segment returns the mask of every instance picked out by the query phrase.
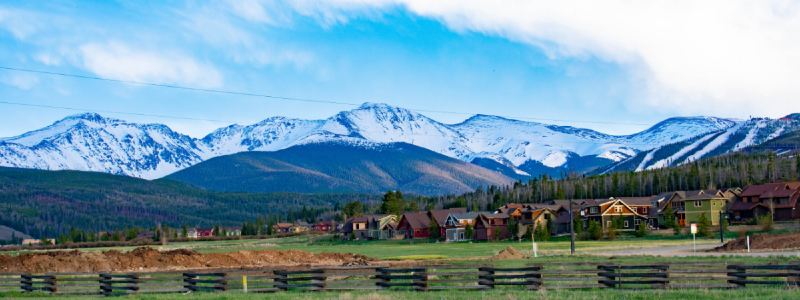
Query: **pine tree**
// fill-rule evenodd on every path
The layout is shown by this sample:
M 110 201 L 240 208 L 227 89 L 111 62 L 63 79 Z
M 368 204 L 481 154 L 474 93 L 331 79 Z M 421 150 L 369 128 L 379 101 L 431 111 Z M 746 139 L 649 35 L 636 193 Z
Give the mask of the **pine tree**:
M 499 241 L 501 237 L 502 233 L 500 228 L 499 226 L 495 226 L 494 235 L 496 240 Z
M 471 240 L 474 239 L 474 231 L 472 226 L 470 225 L 472 224 L 467 224 L 465 227 L 465 236 L 466 238 Z
M 435 218 L 431 218 L 429 225 L 429 238 L 434 239 L 438 239 L 440 236 L 440 231 L 438 223 L 433 219 Z
M 698 226 L 698 233 L 702 236 L 708 236 L 710 232 L 710 228 L 711 224 L 704 212 L 699 218 L 697 228 Z
M 182 229 L 182 234 L 181 234 L 184 238 L 188 237 L 188 229 L 186 224 L 184 222 Z

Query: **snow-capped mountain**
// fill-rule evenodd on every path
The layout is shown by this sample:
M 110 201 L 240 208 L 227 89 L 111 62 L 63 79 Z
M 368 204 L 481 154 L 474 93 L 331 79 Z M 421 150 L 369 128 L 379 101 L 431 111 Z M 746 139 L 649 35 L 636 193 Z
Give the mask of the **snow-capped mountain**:
M 739 122 L 727 128 L 700 134 L 692 138 L 658 146 L 641 152 L 636 155 L 607 166 L 601 172 L 655 169 L 667 166 L 680 164 L 697 160 L 701 158 L 741 150 L 747 147 L 758 145 L 775 138 L 785 133 L 800 130 L 800 116 L 790 116 L 778 120 L 758 118 Z
M 94 171 L 134 176 L 144 178 L 159 178 L 202 161 L 204 153 L 197 146 L 197 141 L 191 137 L 174 132 L 169 127 L 159 124 L 136 124 L 109 118 L 104 118 L 92 112 L 68 117 L 42 129 L 26 133 L 16 137 L 0 139 L 0 166 L 5 166 L 53 170 L 75 170 Z
M 216 130 L 202 139 L 196 139 L 176 133 L 161 124 L 136 124 L 102 117 L 96 114 L 85 114 L 68 117 L 42 129 L 15 137 L 0 139 L 0 166 L 6 166 L 54 170 L 67 169 L 105 172 L 135 176 L 149 179 L 158 178 L 213 157 L 247 151 L 275 151 L 298 145 L 326 142 L 345 143 L 355 145 L 370 145 L 404 142 L 469 162 L 480 160 L 490 160 L 520 176 L 536 175 L 540 168 L 562 168 L 589 165 L 595 166 L 628 160 L 640 153 L 668 144 L 742 127 L 746 123 L 711 117 L 679 118 L 668 119 L 642 132 L 625 136 L 614 136 L 587 129 L 512 120 L 494 116 L 476 115 L 461 123 L 452 125 L 443 124 L 413 111 L 384 104 L 366 103 L 356 109 L 341 112 L 325 120 L 308 120 L 272 117 L 250 126 L 233 125 Z M 748 139 L 756 143 L 760 138 L 754 137 Z

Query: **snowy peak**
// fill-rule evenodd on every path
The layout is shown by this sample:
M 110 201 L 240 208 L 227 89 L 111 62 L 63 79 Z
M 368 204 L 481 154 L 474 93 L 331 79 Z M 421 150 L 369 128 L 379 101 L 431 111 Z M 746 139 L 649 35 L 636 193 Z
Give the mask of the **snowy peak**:
M 733 151 L 765 140 L 792 129 L 799 122 L 787 117 L 780 121 L 764 119 L 741 121 L 711 117 L 669 118 L 642 132 L 625 136 L 614 136 L 587 129 L 515 120 L 492 115 L 476 115 L 458 124 L 443 124 L 411 110 L 380 103 L 365 103 L 356 108 L 342 112 L 323 120 L 306 120 L 275 116 L 251 125 L 233 125 L 217 129 L 200 140 L 175 132 L 163 124 L 135 124 L 90 113 L 69 116 L 44 128 L 11 138 L 0 139 L 0 166 L 46 169 L 71 169 L 125 174 L 150 179 L 157 178 L 214 157 L 248 151 L 276 151 L 298 145 L 321 143 L 332 143 L 369 147 L 401 142 L 421 147 L 448 156 L 470 162 L 476 161 L 520 175 L 529 174 L 534 176 L 543 168 L 572 168 L 586 170 L 590 167 L 612 162 L 625 163 L 648 151 L 651 155 L 646 162 L 638 161 L 637 167 L 646 168 L 668 157 L 695 158 L 724 151 Z M 654 152 L 663 146 L 682 141 L 691 149 L 668 155 Z

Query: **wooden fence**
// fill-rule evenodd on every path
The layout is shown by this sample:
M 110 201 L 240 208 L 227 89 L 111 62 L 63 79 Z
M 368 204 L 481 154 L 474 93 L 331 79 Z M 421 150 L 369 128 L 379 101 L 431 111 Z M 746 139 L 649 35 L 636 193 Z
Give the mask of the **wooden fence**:
M 219 293 L 242 292 L 320 291 L 341 290 L 403 290 L 424 291 L 457 289 L 486 290 L 501 288 L 518 288 L 530 290 L 575 289 L 662 289 L 717 288 L 736 289 L 759 285 L 767 285 L 787 287 L 800 285 L 800 261 L 782 265 L 750 265 L 739 263 L 700 262 L 678 263 L 658 263 L 643 265 L 618 265 L 607 263 L 587 262 L 583 263 L 534 263 L 512 268 L 498 267 L 489 264 L 479 265 L 420 265 L 404 268 L 397 268 L 384 265 L 337 267 L 316 267 L 300 269 L 210 270 L 143 273 L 58 273 L 32 274 L 12 273 L 0 274 L 0 292 L 42 292 L 54 294 L 69 294 L 111 296 L 146 293 L 195 292 L 209 291 Z

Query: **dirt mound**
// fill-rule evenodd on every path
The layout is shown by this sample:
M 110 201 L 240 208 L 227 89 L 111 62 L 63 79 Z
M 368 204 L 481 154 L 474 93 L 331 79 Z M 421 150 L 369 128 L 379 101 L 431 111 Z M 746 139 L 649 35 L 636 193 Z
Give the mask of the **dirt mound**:
M 115 250 L 82 252 L 77 250 L 71 251 L 56 251 L 24 254 L 16 257 L 5 255 L 0 255 L 0 272 L 27 272 L 32 273 L 55 272 L 144 271 L 208 268 L 222 268 L 287 267 L 303 265 L 323 266 L 366 265 L 377 260 L 365 256 L 346 253 L 324 253 L 317 254 L 295 250 L 282 251 L 278 250 L 244 251 L 221 253 L 200 253 L 191 250 L 181 249 L 162 252 L 148 247 L 141 247 L 125 253 Z
M 758 235 L 750 237 L 750 249 L 755 250 L 776 250 L 800 248 L 800 232 L 795 233 L 790 233 L 770 235 L 766 234 Z M 714 249 L 716 252 L 735 251 L 747 250 L 747 243 L 746 238 L 739 238 Z
M 528 256 L 526 256 L 512 247 L 507 247 L 507 248 L 501 251 L 496 255 L 489 259 L 489 260 L 494 261 L 500 260 L 517 259 L 522 259 L 531 258 Z

